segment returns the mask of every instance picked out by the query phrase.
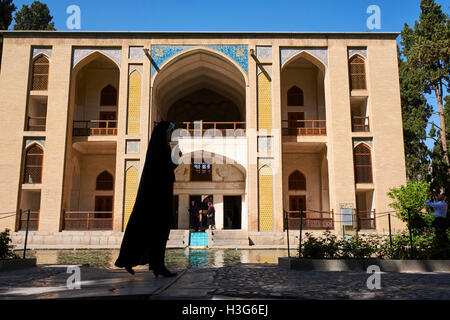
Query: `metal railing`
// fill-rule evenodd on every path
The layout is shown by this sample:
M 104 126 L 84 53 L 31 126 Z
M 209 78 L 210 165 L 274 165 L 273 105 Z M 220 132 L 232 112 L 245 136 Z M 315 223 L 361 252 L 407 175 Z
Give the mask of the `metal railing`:
M 186 130 L 181 132 L 181 137 L 220 137 L 241 136 L 245 136 L 246 128 L 246 122 L 215 122 L 198 121 L 194 122 L 172 122 L 176 125 L 174 129 L 181 129 Z M 155 120 L 154 125 L 158 124 Z
M 369 121 L 369 117 L 363 116 L 353 116 L 352 119 L 352 131 L 355 132 L 369 132 L 370 130 Z
M 300 228 L 304 230 L 329 230 L 334 229 L 334 211 L 317 211 L 313 210 L 297 211 L 293 211 L 285 210 L 285 229 L 287 228 L 290 230 L 299 230 Z
M 117 120 L 73 120 L 73 136 L 113 136 L 117 135 Z
M 326 120 L 282 120 L 283 127 L 282 130 L 284 136 L 327 136 L 326 127 Z
M 63 230 L 83 231 L 96 230 L 112 230 L 113 226 L 113 216 L 112 211 L 63 211 Z
M 46 127 L 46 117 L 39 117 L 27 116 L 27 131 L 45 131 Z

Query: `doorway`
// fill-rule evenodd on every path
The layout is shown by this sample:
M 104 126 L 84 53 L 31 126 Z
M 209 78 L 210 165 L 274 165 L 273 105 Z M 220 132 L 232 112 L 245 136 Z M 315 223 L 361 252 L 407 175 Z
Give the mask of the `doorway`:
M 96 196 L 95 199 L 95 218 L 111 218 L 112 216 L 113 202 L 113 196 Z
M 306 211 L 306 196 L 304 195 L 296 195 L 294 196 L 289 196 L 289 210 L 292 211 Z
M 224 221 L 223 223 L 224 229 L 241 229 L 241 206 L 242 202 L 241 200 L 241 196 L 224 196 Z
M 298 128 L 304 128 L 305 126 L 304 122 L 305 118 L 304 112 L 288 112 L 288 129 L 289 135 L 293 135 L 296 136 L 300 133 Z

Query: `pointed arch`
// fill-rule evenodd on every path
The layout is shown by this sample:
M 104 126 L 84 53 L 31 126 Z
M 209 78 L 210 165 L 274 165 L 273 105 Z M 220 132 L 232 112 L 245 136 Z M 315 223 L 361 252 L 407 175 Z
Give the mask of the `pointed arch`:
M 350 86 L 351 90 L 366 89 L 366 79 L 365 64 L 365 60 L 361 55 L 357 54 L 354 54 L 349 60 L 349 68 Z
M 287 105 L 290 106 L 304 106 L 304 94 L 302 89 L 294 85 L 287 91 Z
M 96 181 L 96 190 L 113 190 L 114 185 L 114 181 L 112 173 L 111 175 L 107 170 L 105 170 L 98 175 Z
M 298 59 L 303 58 L 308 61 L 315 65 L 323 74 L 324 76 L 327 67 L 321 60 L 312 54 L 306 51 L 302 50 L 288 58 L 283 64 L 281 70 L 282 68 L 282 71 L 292 62 Z
M 363 143 L 358 143 L 354 148 L 354 163 L 355 179 L 355 183 L 373 183 L 372 168 L 371 149 L 367 144 Z
M 44 150 L 38 143 L 33 143 L 25 149 L 25 163 L 24 170 L 23 183 L 27 184 L 31 184 L 42 183 L 42 175 Z
M 304 175 L 300 171 L 296 170 L 290 174 L 289 177 L 289 184 L 288 189 L 291 190 L 306 190 L 306 179 Z
M 44 54 L 39 54 L 33 59 L 32 66 L 31 90 L 38 90 L 43 91 L 48 90 L 49 65 L 49 61 L 48 57 Z

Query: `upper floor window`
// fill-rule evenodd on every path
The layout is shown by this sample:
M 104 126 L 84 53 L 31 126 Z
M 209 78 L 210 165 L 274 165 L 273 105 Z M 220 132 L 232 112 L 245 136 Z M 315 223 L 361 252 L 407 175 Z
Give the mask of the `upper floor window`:
M 103 106 L 116 106 L 117 104 L 117 91 L 112 85 L 108 85 L 102 89 L 101 92 L 100 105 Z
M 302 89 L 296 86 L 294 86 L 288 90 L 287 95 L 287 105 L 290 106 L 303 106 L 304 104 L 304 97 Z
M 96 182 L 96 190 L 113 190 L 113 177 L 109 172 L 105 171 L 104 171 L 98 175 Z
M 46 56 L 42 55 L 41 55 L 33 61 L 32 70 L 32 79 L 31 90 L 47 90 L 48 88 L 49 63 L 49 61 Z
M 361 143 L 354 148 L 354 159 L 355 181 L 357 183 L 372 183 L 373 180 L 372 177 L 371 150 L 367 145 Z
M 192 160 L 191 169 L 191 181 L 211 181 L 212 179 L 212 165 L 203 161 L 202 163 L 194 163 Z
M 43 159 L 44 151 L 39 145 L 35 144 L 26 149 L 25 158 L 24 176 L 23 183 L 31 184 L 42 183 L 42 175 Z
M 356 55 L 349 59 L 350 86 L 351 90 L 360 89 L 366 89 L 366 80 L 365 67 L 365 63 L 364 59 L 360 56 Z
M 297 170 L 296 169 L 289 177 L 289 190 L 306 190 L 306 181 L 305 177 L 302 173 Z

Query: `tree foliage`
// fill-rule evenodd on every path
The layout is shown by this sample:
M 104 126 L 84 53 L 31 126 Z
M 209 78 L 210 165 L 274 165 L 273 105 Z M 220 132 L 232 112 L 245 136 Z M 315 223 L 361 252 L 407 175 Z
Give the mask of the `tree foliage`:
M 12 2 L 12 0 L 0 0 L 0 30 L 7 30 L 10 25 L 12 21 L 12 13 L 17 9 L 15 5 Z
M 422 229 L 426 227 L 430 227 L 433 219 L 433 215 L 429 213 L 421 213 L 426 206 L 426 201 L 429 191 L 430 186 L 426 183 L 414 182 L 409 181 L 406 186 L 403 185 L 398 188 L 391 188 L 387 195 L 394 201 L 388 205 L 398 211 L 397 214 L 400 219 L 408 224 L 408 227 L 411 226 L 411 229 Z M 408 212 L 410 216 L 410 225 L 408 221 Z
M 55 30 L 54 26 L 54 22 L 52 22 L 53 17 L 50 15 L 50 11 L 46 4 L 42 3 L 38 1 L 34 1 L 30 6 L 24 4 L 21 9 L 17 11 L 14 17 L 15 23 L 14 30 Z

